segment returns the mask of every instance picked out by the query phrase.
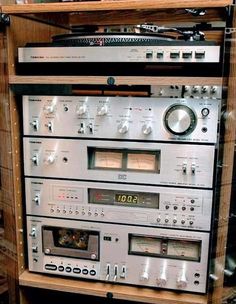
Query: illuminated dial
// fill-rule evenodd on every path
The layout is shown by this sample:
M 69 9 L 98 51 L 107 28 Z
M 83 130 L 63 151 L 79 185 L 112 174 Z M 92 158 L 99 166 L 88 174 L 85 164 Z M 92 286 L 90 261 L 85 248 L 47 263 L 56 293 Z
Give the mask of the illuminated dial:
M 196 126 L 196 123 L 197 119 L 195 113 L 188 107 L 184 105 L 177 104 L 172 106 L 167 110 L 167 111 L 164 118 L 164 122 L 166 127 L 168 131 L 175 135 L 186 135 L 192 133 Z

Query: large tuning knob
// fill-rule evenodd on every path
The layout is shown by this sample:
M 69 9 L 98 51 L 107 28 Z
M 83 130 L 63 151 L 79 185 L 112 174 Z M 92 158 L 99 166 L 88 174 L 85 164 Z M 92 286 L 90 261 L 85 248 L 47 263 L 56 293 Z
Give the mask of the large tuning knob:
M 197 119 L 195 113 L 188 106 L 177 104 L 175 104 L 168 109 L 165 115 L 164 120 L 165 125 L 168 131 L 175 135 L 186 135 L 192 133 L 196 126 Z

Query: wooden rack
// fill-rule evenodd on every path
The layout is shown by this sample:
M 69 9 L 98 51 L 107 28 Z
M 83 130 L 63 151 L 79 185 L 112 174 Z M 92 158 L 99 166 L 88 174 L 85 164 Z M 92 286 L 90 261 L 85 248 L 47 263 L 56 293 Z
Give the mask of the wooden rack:
M 61 76 L 35 75 L 31 76 L 17 74 L 16 66 L 17 48 L 24 45 L 28 42 L 50 41 L 52 35 L 68 32 L 72 24 L 118 24 L 122 21 L 132 24 L 149 20 L 161 20 L 165 23 L 193 21 L 202 22 L 209 20 L 219 22 L 225 19 L 225 8 L 233 2 L 228 0 L 171 1 L 161 0 L 116 0 L 112 1 L 32 4 L 15 5 L 3 1 L 2 12 L 6 14 L 10 14 L 11 24 L 0 37 L 0 44 L 2 49 L 0 65 L 1 76 L 1 93 L 3 97 L 0 101 L 0 139 L 1 143 L 0 152 L 4 157 L 0 163 L 1 177 L 3 182 L 0 193 L 0 202 L 4 205 L 4 210 L 10 229 L 5 236 L 9 244 L 8 267 L 11 303 L 18 303 L 23 304 L 30 303 L 29 290 L 24 287 L 59 291 L 105 298 L 108 292 L 113 293 L 113 298 L 137 302 L 163 304 L 220 304 L 223 297 L 223 275 L 222 268 L 217 274 L 218 278 L 213 292 L 205 295 L 159 291 L 152 289 L 92 282 L 39 275 L 28 272 L 25 257 L 25 240 L 24 205 L 22 187 L 21 121 L 18 100 L 13 89 L 13 85 L 42 85 L 53 84 L 57 85 L 86 84 L 107 84 L 107 77 L 101 76 Z M 220 204 L 220 215 L 217 248 L 217 258 L 220 265 L 224 265 L 224 259 L 227 236 L 227 230 L 231 188 L 232 170 L 235 136 L 235 122 L 233 116 L 228 115 L 228 125 L 224 140 L 223 175 Z M 235 110 L 234 99 L 236 95 L 235 76 L 235 55 L 231 56 L 230 77 L 223 80 L 219 77 L 202 78 L 188 77 L 179 78 L 175 77 L 149 77 L 115 76 L 116 85 L 164 85 L 172 82 L 179 85 L 219 85 L 223 83 L 228 86 L 228 114 Z M 186 14 L 184 8 L 194 8 L 196 7 L 207 8 L 207 15 L 194 17 L 190 14 Z M 223 33 L 213 33 L 218 40 L 222 39 Z M 233 44 L 231 50 L 236 50 Z M 15 288 L 19 282 L 19 289 Z

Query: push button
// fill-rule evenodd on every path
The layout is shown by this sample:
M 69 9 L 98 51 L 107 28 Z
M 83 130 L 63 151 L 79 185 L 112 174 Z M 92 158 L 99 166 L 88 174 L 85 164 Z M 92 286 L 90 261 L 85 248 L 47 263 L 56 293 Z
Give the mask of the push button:
M 89 272 L 88 269 L 87 270 L 86 268 L 82 270 L 82 274 L 87 275 L 88 275 Z
M 53 264 L 46 264 L 45 267 L 46 270 L 56 271 L 57 270 L 57 266 Z
M 81 269 L 79 268 L 73 268 L 73 273 L 78 274 L 82 273 L 81 272 Z
M 64 266 L 58 266 L 58 271 L 63 272 L 64 270 Z
M 72 268 L 68 266 L 65 268 L 66 273 L 67 271 L 69 274 L 72 270 Z
M 89 271 L 91 272 L 89 272 L 91 276 L 95 276 L 96 275 L 96 271 L 93 269 L 91 270 Z

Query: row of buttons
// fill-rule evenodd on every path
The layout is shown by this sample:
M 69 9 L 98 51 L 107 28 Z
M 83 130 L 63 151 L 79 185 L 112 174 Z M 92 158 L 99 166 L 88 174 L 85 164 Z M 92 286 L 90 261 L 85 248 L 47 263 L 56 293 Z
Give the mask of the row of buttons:
M 184 211 L 188 210 L 187 209 L 187 207 L 183 206 L 182 206 L 181 210 Z M 190 207 L 189 209 L 190 211 L 194 211 L 196 209 L 194 207 Z M 165 208 L 167 211 L 170 207 L 170 205 L 166 205 Z M 173 208 L 174 210 L 178 210 L 178 206 L 174 206 Z
M 192 221 L 186 222 L 188 221 L 182 220 L 181 219 L 181 223 L 182 225 L 189 224 L 191 226 L 195 223 Z M 170 222 L 171 221 L 167 218 L 166 217 L 164 221 L 166 224 Z M 173 219 L 173 224 L 177 224 L 178 223 L 177 219 Z M 161 222 L 161 218 L 159 216 L 157 219 L 158 224 L 159 223 Z
M 62 210 L 58 208 L 56 210 L 53 208 L 51 208 L 50 211 L 52 213 L 56 212 L 59 213 L 68 214 L 66 213 L 71 214 L 73 214 L 73 210 L 70 209 L 69 211 L 65 209 Z M 87 216 L 85 215 L 91 216 L 93 215 L 91 211 L 89 211 L 86 213 L 83 209 L 81 212 L 77 210 L 74 211 L 75 215 L 77 215 L 81 214 L 83 216 Z M 99 216 L 99 215 L 103 217 L 104 217 L 105 214 L 102 212 L 99 214 L 97 211 L 96 213 L 95 211 L 94 216 Z
M 69 266 L 65 267 L 61 265 L 57 267 L 57 265 L 53 264 L 46 264 L 45 267 L 46 270 L 55 271 L 57 270 L 61 272 L 65 272 L 69 273 L 73 271 L 73 273 L 78 274 L 88 275 L 95 276 L 97 274 L 96 270 L 93 269 L 89 270 L 87 268 L 83 268 L 83 269 L 76 267 L 78 268 L 73 268 L 73 269 Z
M 194 55 L 195 59 L 204 59 L 205 57 L 205 51 L 195 51 Z M 185 59 L 189 59 L 193 58 L 193 52 L 191 51 L 183 51 L 182 54 L 182 58 Z M 175 59 L 177 59 L 181 57 L 181 52 L 179 51 L 174 51 L 170 52 L 170 58 Z M 156 58 L 161 59 L 164 57 L 164 51 L 157 51 L 156 56 Z M 146 58 L 149 59 L 153 58 L 154 56 L 154 55 L 153 51 L 147 51 L 146 54 Z

